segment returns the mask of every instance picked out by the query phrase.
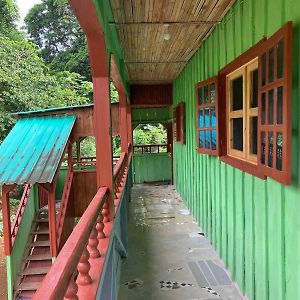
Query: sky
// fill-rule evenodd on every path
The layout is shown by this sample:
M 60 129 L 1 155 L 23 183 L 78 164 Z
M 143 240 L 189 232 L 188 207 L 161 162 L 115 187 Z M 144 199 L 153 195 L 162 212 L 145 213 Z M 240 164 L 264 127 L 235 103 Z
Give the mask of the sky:
M 19 8 L 20 19 L 20 23 L 23 24 L 23 21 L 26 15 L 30 9 L 33 5 L 42 2 L 39 0 L 16 0 L 16 2 Z

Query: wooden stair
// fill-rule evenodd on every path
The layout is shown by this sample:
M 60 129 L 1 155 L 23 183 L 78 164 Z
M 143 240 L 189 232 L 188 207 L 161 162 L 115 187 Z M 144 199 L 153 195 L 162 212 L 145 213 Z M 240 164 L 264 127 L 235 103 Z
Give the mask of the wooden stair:
M 52 258 L 50 254 L 49 231 L 48 213 L 47 209 L 43 208 L 38 211 L 32 226 L 29 239 L 27 243 L 27 247 L 23 259 L 23 264 L 16 283 L 14 293 L 14 299 L 31 299 L 34 294 L 39 287 L 42 281 L 49 270 L 52 264 Z

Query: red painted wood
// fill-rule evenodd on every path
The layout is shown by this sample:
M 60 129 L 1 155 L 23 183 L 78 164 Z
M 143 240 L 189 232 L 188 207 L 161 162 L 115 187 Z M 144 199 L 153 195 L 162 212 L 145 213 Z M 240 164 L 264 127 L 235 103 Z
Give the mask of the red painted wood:
M 107 187 L 109 192 L 108 203 L 110 212 L 109 217 L 111 220 L 113 217 L 113 202 L 111 194 L 113 190 L 113 168 L 112 153 L 111 130 L 110 108 L 109 85 L 109 77 L 101 77 L 99 78 L 93 78 L 94 86 L 94 108 L 96 141 L 97 170 L 97 182 L 98 188 L 103 186 Z
M 127 104 L 127 123 L 128 139 L 128 144 L 133 144 L 132 133 L 133 135 L 132 130 L 132 124 L 131 109 L 131 105 L 129 104 Z M 127 147 L 130 148 L 130 146 Z
M 69 3 L 77 19 L 85 33 L 87 37 L 88 46 L 89 50 L 92 73 L 93 77 L 103 77 L 107 76 L 108 72 L 108 68 L 106 54 L 105 40 L 103 32 L 100 25 L 95 6 L 94 5 L 93 0 L 68 0 Z
M 164 107 L 171 106 L 173 101 L 172 100 L 172 84 L 164 84 L 160 85 L 131 85 L 130 87 L 131 103 L 132 107 Z
M 10 213 L 9 196 L 9 192 L 13 190 L 15 186 L 16 185 L 3 185 L 2 188 L 2 209 L 3 221 L 4 241 L 5 255 L 7 256 L 11 254 L 12 247 L 11 230 Z
M 125 93 L 122 91 L 120 91 L 119 94 L 119 107 L 120 127 L 121 147 L 121 151 L 127 153 L 128 151 L 128 136 L 127 131 L 128 133 L 127 110 L 127 99 Z
M 33 298 L 36 300 L 45 299 L 43 300 L 52 299 L 63 299 L 69 285 L 70 279 L 73 275 L 77 266 L 81 256 L 86 247 L 91 232 L 94 227 L 100 212 L 106 199 L 108 190 L 107 188 L 100 188 L 82 217 L 62 249 L 57 258 L 55 263 L 50 270 Z M 101 257 L 93 261 L 93 265 L 97 265 L 98 260 L 104 261 Z M 98 269 L 98 280 L 101 273 L 102 269 Z M 95 284 L 94 280 L 92 284 Z
M 18 232 L 19 226 L 21 222 L 27 203 L 32 189 L 32 185 L 30 184 L 26 184 L 24 188 L 24 189 L 20 202 L 11 230 L 12 246 L 13 247 L 15 240 L 16 237 Z

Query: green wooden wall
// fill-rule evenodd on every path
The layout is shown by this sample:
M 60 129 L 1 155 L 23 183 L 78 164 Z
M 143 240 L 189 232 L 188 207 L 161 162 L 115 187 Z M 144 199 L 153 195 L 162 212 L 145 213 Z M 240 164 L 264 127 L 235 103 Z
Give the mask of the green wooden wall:
M 7 276 L 7 291 L 9 300 L 13 299 L 13 288 L 15 284 L 23 262 L 23 257 L 27 244 L 31 228 L 38 206 L 38 189 L 36 185 L 35 185 L 32 190 L 27 204 L 21 221 L 14 245 L 13 246 L 12 252 L 10 256 L 6 256 Z
M 171 157 L 169 153 L 158 153 L 154 154 L 133 154 L 133 182 L 136 183 L 152 182 L 159 181 L 171 181 L 172 173 L 172 162 Z
M 234 278 L 250 299 L 263 300 L 285 300 L 300 299 L 300 213 L 299 161 L 300 157 L 299 132 L 300 111 L 299 106 L 300 78 L 299 74 L 300 12 L 300 0 L 238 0 L 225 17 L 191 59 L 174 83 L 174 104 L 186 101 L 186 145 L 174 144 L 174 178 L 176 187 L 187 203 L 190 209 L 228 267 Z M 294 26 L 293 41 L 293 185 L 289 187 L 284 186 L 271 179 L 261 180 L 221 162 L 217 157 L 198 154 L 196 150 L 195 125 L 195 100 L 194 87 L 195 83 L 217 74 L 218 70 L 265 36 L 270 36 L 288 20 L 292 20 Z

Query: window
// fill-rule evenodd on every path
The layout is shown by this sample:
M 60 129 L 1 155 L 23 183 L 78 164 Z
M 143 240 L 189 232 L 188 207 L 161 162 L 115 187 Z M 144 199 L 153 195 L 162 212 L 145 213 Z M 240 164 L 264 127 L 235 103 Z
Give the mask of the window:
M 290 22 L 285 25 L 270 38 L 262 40 L 220 71 L 218 79 L 219 87 L 219 109 L 220 113 L 218 118 L 219 128 L 219 138 L 221 160 L 238 168 L 261 178 L 270 177 L 284 184 L 291 184 L 291 77 L 292 23 Z
M 217 76 L 207 80 L 199 83 L 196 86 L 196 112 L 197 110 L 196 119 L 197 145 L 198 152 L 206 154 L 218 155 L 218 144 L 217 139 L 218 135 L 217 124 L 218 124 L 217 120 L 218 104 L 217 106 L 218 91 Z
M 175 141 L 181 144 L 185 144 L 185 104 L 184 102 L 180 102 L 174 109 L 173 112 L 173 133 L 174 141 Z
M 256 57 L 255 59 L 231 73 L 227 76 L 226 82 L 227 92 L 226 98 L 227 106 L 227 137 L 227 153 L 231 156 L 246 160 L 253 163 L 257 163 L 257 131 L 258 109 L 258 60 Z

